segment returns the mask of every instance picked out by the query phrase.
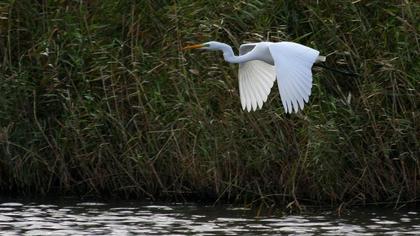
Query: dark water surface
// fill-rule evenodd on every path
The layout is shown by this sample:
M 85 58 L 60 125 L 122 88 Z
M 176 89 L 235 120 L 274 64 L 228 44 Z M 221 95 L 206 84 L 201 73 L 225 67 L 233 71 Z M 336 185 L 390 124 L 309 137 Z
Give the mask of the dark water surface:
M 191 204 L 153 204 L 130 202 L 112 203 L 63 201 L 46 204 L 38 202 L 20 201 L 0 201 L 0 229 L 1 235 L 187 235 L 309 235 L 383 235 L 420 234 L 420 216 L 417 210 L 409 210 L 360 209 L 349 211 L 339 217 L 334 212 L 322 211 L 315 213 L 295 215 L 284 215 L 278 214 L 257 217 L 255 211 L 245 208 L 226 206 L 202 206 Z

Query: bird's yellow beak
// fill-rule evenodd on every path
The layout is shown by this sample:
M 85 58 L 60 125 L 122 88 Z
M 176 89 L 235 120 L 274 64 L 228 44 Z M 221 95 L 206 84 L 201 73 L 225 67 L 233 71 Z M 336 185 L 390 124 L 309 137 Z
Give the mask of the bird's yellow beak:
M 193 44 L 195 45 L 190 45 L 183 48 L 182 49 L 182 50 L 193 49 L 197 49 L 201 48 L 205 46 L 205 44 Z

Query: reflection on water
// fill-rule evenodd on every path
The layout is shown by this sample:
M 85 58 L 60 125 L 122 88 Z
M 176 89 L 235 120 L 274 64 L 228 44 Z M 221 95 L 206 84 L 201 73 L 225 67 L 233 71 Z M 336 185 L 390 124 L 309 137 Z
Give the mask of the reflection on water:
M 131 202 L 115 204 L 91 202 L 63 202 L 51 204 L 8 202 L 2 202 L 0 206 L 0 233 L 7 235 L 96 235 L 198 235 L 276 235 L 280 234 L 301 235 L 366 235 L 387 234 L 391 235 L 402 234 L 420 234 L 420 218 L 417 211 L 355 210 L 341 217 L 329 212 L 322 212 L 317 214 L 255 217 L 255 212 L 245 208 L 219 207 L 180 204 L 168 205 L 155 205 Z

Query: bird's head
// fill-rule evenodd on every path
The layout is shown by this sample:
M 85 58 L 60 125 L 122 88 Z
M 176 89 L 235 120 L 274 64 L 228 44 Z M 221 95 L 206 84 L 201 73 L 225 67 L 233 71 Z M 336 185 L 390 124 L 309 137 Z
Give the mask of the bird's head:
M 202 49 L 215 51 L 216 50 L 221 50 L 221 48 L 225 45 L 222 43 L 214 41 L 210 41 L 205 43 L 199 44 L 190 45 L 183 48 L 183 50 L 192 49 Z

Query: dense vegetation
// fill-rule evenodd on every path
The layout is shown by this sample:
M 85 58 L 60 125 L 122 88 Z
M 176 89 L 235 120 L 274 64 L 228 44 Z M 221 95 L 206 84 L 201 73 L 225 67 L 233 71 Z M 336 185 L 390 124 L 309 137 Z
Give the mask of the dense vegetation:
M 99 1 L 5 0 L 0 6 L 0 193 L 31 196 L 61 194 L 128 197 L 158 199 L 204 199 L 249 203 L 254 201 L 294 205 L 326 203 L 404 202 L 418 200 L 420 192 L 420 87 L 419 32 L 420 4 L 415 1 L 263 1 L 147 0 Z M 295 41 L 315 48 L 328 57 L 329 66 L 358 73 L 361 77 L 349 77 L 314 68 L 314 85 L 309 105 L 300 114 L 284 115 L 276 85 L 262 110 L 249 113 L 242 111 L 238 94 L 237 67 L 223 62 L 221 55 L 214 53 L 181 51 L 183 45 L 212 40 L 224 41 L 237 47 L 244 41 Z

